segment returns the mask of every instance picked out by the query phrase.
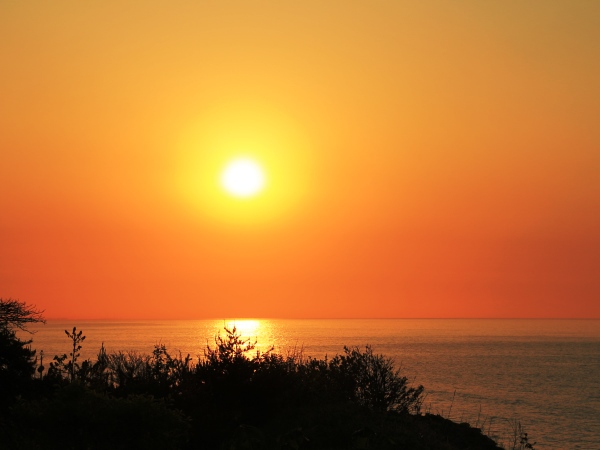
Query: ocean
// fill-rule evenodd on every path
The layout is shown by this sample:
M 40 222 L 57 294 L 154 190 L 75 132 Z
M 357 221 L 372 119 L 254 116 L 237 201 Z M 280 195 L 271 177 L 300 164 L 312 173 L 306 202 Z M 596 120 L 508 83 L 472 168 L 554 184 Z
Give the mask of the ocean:
M 207 345 L 214 346 L 214 336 L 226 326 L 236 326 L 243 336 L 257 341 L 257 347 L 264 350 L 273 345 L 278 353 L 302 352 L 304 356 L 323 358 L 342 353 L 344 347 L 371 345 L 375 352 L 393 358 L 401 373 L 414 383 L 425 385 L 427 395 L 423 410 L 478 427 L 501 443 L 509 444 L 515 423 L 520 422 L 538 450 L 553 449 L 575 449 L 600 450 L 600 320 L 492 319 L 327 319 L 317 320 L 239 319 L 234 320 L 128 321 L 48 321 L 47 325 L 34 325 L 33 348 L 44 353 L 44 364 L 46 368 L 54 355 L 69 353 L 69 341 L 64 332 L 76 326 L 86 336 L 81 353 L 83 358 L 94 359 L 103 342 L 108 351 L 129 351 L 151 353 L 155 344 L 164 344 L 171 353 L 201 357 Z

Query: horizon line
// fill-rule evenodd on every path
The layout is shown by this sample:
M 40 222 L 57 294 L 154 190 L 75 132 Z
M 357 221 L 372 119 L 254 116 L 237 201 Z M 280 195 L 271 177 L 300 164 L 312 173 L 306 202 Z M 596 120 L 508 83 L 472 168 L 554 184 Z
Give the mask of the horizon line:
M 600 317 L 232 317 L 228 318 L 218 317 L 190 318 L 124 318 L 112 317 L 96 318 L 77 318 L 55 317 L 44 319 L 55 321 L 74 321 L 78 320 L 87 321 L 184 321 L 207 320 L 222 320 L 226 321 L 245 320 L 600 320 Z

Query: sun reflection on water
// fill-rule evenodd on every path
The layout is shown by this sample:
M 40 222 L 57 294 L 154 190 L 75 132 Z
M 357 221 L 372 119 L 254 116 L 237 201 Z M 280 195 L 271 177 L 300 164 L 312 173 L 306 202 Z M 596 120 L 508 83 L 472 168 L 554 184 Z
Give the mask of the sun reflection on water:
M 261 325 L 261 321 L 254 319 L 238 319 L 234 320 L 225 320 L 223 326 L 231 330 L 235 327 L 238 333 L 247 338 L 253 337 L 257 337 L 260 331 Z
M 213 322 L 214 326 L 214 332 L 208 332 L 214 336 L 217 334 L 224 335 L 224 327 L 233 332 L 233 327 L 235 327 L 237 333 L 243 340 L 247 340 L 251 343 L 255 343 L 256 349 L 262 352 L 272 348 L 278 351 L 285 351 L 286 347 L 282 349 L 282 345 L 288 342 L 277 335 L 282 331 L 276 325 L 274 320 L 270 319 L 253 319 L 234 319 L 216 320 Z

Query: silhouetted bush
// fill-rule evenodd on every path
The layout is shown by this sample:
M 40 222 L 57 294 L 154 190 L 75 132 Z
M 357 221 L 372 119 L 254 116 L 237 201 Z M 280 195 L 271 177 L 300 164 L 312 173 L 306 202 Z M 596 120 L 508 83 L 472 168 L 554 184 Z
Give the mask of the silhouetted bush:
M 0 298 L 0 412 L 19 395 L 25 395 L 31 390 L 32 378 L 35 372 L 36 358 L 36 352 L 30 348 L 31 340 L 22 340 L 17 337 L 16 330 L 28 331 L 27 326 L 35 323 L 44 322 L 42 312 L 37 310 L 34 306 L 10 298 L 5 300 Z
M 35 351 L 30 348 L 31 341 L 23 341 L 18 338 L 13 330 L 0 329 L 0 408 L 4 407 L 8 404 L 18 395 L 23 395 L 30 387 L 35 370 Z
M 392 360 L 381 355 L 374 354 L 372 349 L 368 344 L 362 353 L 358 347 L 350 348 L 344 346 L 344 354 L 335 356 L 331 361 L 329 366 L 334 378 L 346 391 L 350 399 L 360 404 L 377 410 L 386 411 L 391 410 L 404 413 L 409 412 L 419 413 L 422 403 L 423 386 L 410 387 L 407 378 L 400 375 L 399 370 L 395 370 Z
M 81 330 L 64 331 L 71 342 L 71 352 L 55 358 L 46 375 L 33 380 L 32 353 L 21 355 L 28 365 L 17 378 L 31 382 L 31 396 L 12 403 L 8 415 L 0 416 L 0 449 L 87 449 L 259 449 L 263 450 L 304 449 L 385 449 L 399 448 L 424 449 L 496 448 L 492 441 L 475 429 L 465 430 L 449 421 L 436 421 L 419 413 L 424 391 L 422 386 L 413 387 L 394 367 L 391 359 L 375 354 L 370 346 L 347 348 L 330 360 L 305 357 L 300 353 L 281 355 L 270 349 L 262 353 L 256 349 L 256 342 L 242 337 L 235 327 L 215 336 L 214 346 L 207 345 L 203 355 L 195 363 L 189 355 L 172 356 L 163 345 L 156 345 L 151 354 L 124 352 L 107 353 L 102 345 L 95 361 L 80 361 L 79 351 L 85 338 Z

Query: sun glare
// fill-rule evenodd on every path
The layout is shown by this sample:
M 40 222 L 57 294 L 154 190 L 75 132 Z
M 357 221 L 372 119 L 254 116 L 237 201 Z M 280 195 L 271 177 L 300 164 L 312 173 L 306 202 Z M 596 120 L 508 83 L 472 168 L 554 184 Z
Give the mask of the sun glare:
M 242 320 L 232 320 L 226 322 L 225 326 L 231 329 L 235 327 L 238 332 L 245 338 L 256 336 L 259 331 L 260 325 L 260 320 L 240 319 Z
M 252 160 L 248 159 L 238 159 L 229 163 L 223 171 L 221 179 L 222 184 L 226 191 L 232 195 L 238 197 L 249 197 L 258 194 L 264 186 L 265 180 L 263 172 L 260 166 Z

